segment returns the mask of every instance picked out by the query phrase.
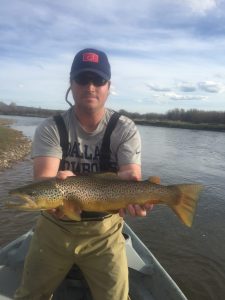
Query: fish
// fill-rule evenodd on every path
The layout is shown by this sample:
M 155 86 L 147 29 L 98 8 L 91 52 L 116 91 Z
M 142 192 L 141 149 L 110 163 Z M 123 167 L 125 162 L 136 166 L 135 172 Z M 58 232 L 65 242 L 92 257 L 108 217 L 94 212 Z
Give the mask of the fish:
M 114 213 L 118 213 L 119 209 L 125 208 L 130 204 L 136 204 L 140 205 L 151 204 L 164 204 L 171 208 L 172 210 L 186 226 L 191 227 L 192 225 L 198 199 L 203 188 L 201 184 L 196 183 L 188 184 L 161 185 L 159 177 L 151 177 L 147 180 L 139 181 L 120 179 L 117 174 L 107 173 L 101 173 L 97 174 L 72 176 L 65 179 L 52 178 L 33 183 L 20 187 L 14 189 L 9 192 L 9 195 L 18 197 L 23 200 L 23 203 L 13 202 L 8 202 L 6 207 L 28 211 L 35 211 L 48 210 L 58 208 L 63 211 L 64 215 L 70 219 L 76 221 L 81 221 L 80 211 L 85 211 Z

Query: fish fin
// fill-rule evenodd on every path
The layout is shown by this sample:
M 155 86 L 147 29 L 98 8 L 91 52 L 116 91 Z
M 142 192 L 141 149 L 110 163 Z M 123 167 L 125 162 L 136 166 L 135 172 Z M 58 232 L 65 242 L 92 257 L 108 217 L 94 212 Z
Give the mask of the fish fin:
M 150 176 L 148 179 L 149 182 L 155 184 L 160 184 L 161 182 L 161 180 L 159 176 Z
M 178 201 L 174 204 L 170 204 L 171 209 L 175 212 L 175 213 L 186 226 L 191 227 L 192 225 L 194 216 L 199 195 L 203 188 L 203 186 L 199 184 L 183 184 L 174 186 L 172 187 L 176 187 L 179 191 L 180 195 Z
M 81 211 L 77 204 L 73 201 L 67 200 L 65 200 L 62 207 L 63 212 L 65 215 L 66 216 L 70 219 L 76 221 L 80 221 L 81 219 L 81 215 L 80 217 Z

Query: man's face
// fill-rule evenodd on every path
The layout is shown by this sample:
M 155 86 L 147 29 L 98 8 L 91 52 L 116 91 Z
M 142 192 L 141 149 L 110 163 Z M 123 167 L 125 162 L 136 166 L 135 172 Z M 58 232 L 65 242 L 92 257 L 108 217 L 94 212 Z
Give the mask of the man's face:
M 97 74 L 90 72 L 84 72 L 79 74 L 75 79 L 71 81 L 71 88 L 76 107 L 79 109 L 86 111 L 93 111 L 95 112 L 103 109 L 109 93 L 110 82 L 105 80 Z

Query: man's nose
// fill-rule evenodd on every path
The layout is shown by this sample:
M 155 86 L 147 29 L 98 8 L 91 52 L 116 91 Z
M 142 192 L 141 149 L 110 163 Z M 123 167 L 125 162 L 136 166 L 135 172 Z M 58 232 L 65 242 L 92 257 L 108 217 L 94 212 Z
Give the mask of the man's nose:
M 95 90 L 95 86 L 92 81 L 89 81 L 88 85 L 87 83 L 87 89 L 93 91 L 91 90 Z

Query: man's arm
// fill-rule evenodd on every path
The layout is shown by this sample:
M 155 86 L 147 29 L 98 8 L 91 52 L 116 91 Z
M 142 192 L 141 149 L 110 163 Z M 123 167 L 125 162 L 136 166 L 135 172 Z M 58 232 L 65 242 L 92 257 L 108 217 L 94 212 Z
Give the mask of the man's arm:
M 60 162 L 60 159 L 53 157 L 41 156 L 39 157 L 35 157 L 33 160 L 33 175 L 34 179 L 39 179 L 44 178 L 55 177 L 57 174 Z
M 137 180 L 137 181 L 141 180 L 142 175 L 141 174 L 141 166 L 138 164 L 136 164 L 132 163 L 134 164 L 129 164 L 123 165 L 119 167 L 118 175 L 123 179 L 132 180 Z

